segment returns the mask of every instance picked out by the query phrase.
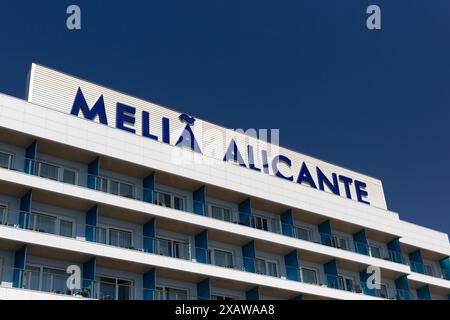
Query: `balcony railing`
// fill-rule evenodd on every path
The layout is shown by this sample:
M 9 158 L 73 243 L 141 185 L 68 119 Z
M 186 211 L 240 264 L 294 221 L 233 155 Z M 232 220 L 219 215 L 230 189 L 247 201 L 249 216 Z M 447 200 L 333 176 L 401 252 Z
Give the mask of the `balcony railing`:
M 105 300 L 201 300 L 209 299 L 212 297 L 201 297 L 190 295 L 187 290 L 184 293 L 183 290 L 162 288 L 152 289 L 134 286 L 131 281 L 125 281 L 118 279 L 113 279 L 113 281 L 80 279 L 79 283 L 80 287 L 75 289 L 71 288 L 68 283 L 69 275 L 64 270 L 60 270 L 51 272 L 42 271 L 44 268 L 38 270 L 22 269 L 7 266 L 3 266 L 5 274 L 13 274 L 14 278 L 18 279 L 18 288 L 34 291 L 81 298 Z M 325 284 L 320 281 L 316 283 L 307 283 L 310 284 L 360 294 L 368 295 L 391 300 L 414 300 L 418 299 L 417 294 L 413 291 L 402 290 L 389 288 L 377 289 L 368 289 L 365 284 L 358 281 L 347 281 L 341 277 L 327 274 Z M 292 274 L 298 272 L 300 278 L 301 268 L 286 268 Z M 12 278 L 10 283 L 4 280 L 1 284 L 5 287 L 12 287 Z
M 391 300 L 417 300 L 417 295 L 413 291 L 403 290 L 402 289 L 390 288 L 380 285 L 376 286 L 379 288 L 368 288 L 367 284 L 363 282 L 352 280 L 354 279 L 349 280 L 348 278 L 334 275 L 326 274 L 326 286 L 332 288 L 340 290 L 347 291 L 359 294 L 363 294 Z
M 380 259 L 387 260 L 403 264 L 407 264 L 407 256 L 397 251 L 390 250 L 380 247 L 375 247 L 366 243 L 358 242 L 355 241 L 342 243 L 338 240 L 340 238 L 334 234 L 330 234 L 318 232 L 317 233 L 310 230 L 299 232 L 297 227 L 293 225 L 281 223 L 281 228 L 285 234 L 290 235 L 298 239 L 328 246 L 365 255 Z
M 343 247 L 335 240 L 334 235 L 319 233 L 315 233 L 310 231 L 305 234 L 300 234 L 294 225 L 281 223 L 281 220 L 268 217 L 259 217 L 242 211 L 237 213 L 231 213 L 230 219 L 221 219 L 224 221 L 234 223 L 269 232 L 285 235 L 312 242 L 358 253 L 403 264 L 408 264 L 408 258 L 400 252 L 378 248 L 375 252 L 372 247 L 365 243 L 355 243 L 353 247 L 348 243 L 347 247 Z M 208 211 L 207 205 L 205 203 L 183 198 L 182 200 L 174 201 L 172 197 L 170 201 L 161 196 L 161 192 L 145 188 L 140 188 L 135 186 L 122 188 L 104 188 L 104 181 L 108 179 L 103 177 L 87 175 L 87 185 L 81 187 L 86 187 L 90 184 L 90 188 L 128 198 L 147 202 L 185 212 L 200 214 L 216 219 Z M 41 161 L 24 158 L 25 163 L 24 172 L 28 174 L 38 175 L 37 167 L 40 167 Z M 60 181 L 61 182 L 72 183 L 62 179 L 57 179 L 40 174 L 41 177 Z M 447 271 L 435 276 L 449 279 L 449 272 Z M 57 167 L 59 171 L 62 167 Z
M 182 294 L 182 290 L 151 289 L 134 286 L 131 281 L 131 284 L 125 283 L 130 281 L 126 281 L 115 279 L 117 281 L 107 281 L 80 279 L 79 288 L 74 289 L 68 285 L 69 274 L 65 274 L 65 270 L 59 270 L 52 272 L 46 272 L 38 266 L 37 271 L 29 269 L 21 269 L 8 266 L 3 266 L 4 274 L 9 274 L 14 275 L 14 278 L 18 279 L 18 284 L 17 288 L 38 292 L 54 294 L 71 297 L 78 298 L 105 300 L 191 300 L 208 299 L 208 297 L 199 297 L 191 295 L 187 292 Z M 1 286 L 6 287 L 13 288 L 13 278 L 10 283 L 4 279 L 0 284 Z
M 288 265 L 283 268 L 278 264 L 274 264 L 269 261 L 262 259 L 241 256 L 218 249 L 209 249 L 194 247 L 189 244 L 165 239 L 133 235 L 131 240 L 126 236 L 122 242 L 118 239 L 111 241 L 107 241 L 104 235 L 98 231 L 105 229 L 82 224 L 75 225 L 75 229 L 92 230 L 94 237 L 91 241 L 104 245 L 154 254 L 180 259 L 194 261 L 193 252 L 195 252 L 196 258 L 206 257 L 205 261 L 197 261 L 225 268 L 264 275 L 278 278 L 329 287 L 337 289 L 389 299 L 413 299 L 414 293 L 403 293 L 398 290 L 367 290 L 361 282 L 344 283 L 342 278 L 326 274 L 326 282 L 322 283 L 318 274 L 316 276 L 316 282 L 309 281 L 302 276 L 302 268 Z M 46 282 L 40 287 L 36 287 L 43 281 L 33 282 L 38 276 L 43 277 L 41 273 L 31 270 L 21 270 L 25 280 L 23 284 L 24 288 L 62 294 L 84 296 L 82 292 L 77 291 L 71 292 L 67 291 L 64 286 L 68 276 L 60 273 L 48 275 Z M 30 214 L 28 212 L 8 210 L 1 220 L 2 225 L 20 229 L 20 220 L 25 221 Z M 109 288 L 106 284 L 98 285 L 90 289 L 93 295 L 85 295 L 87 297 L 92 297 L 98 299 L 116 299 L 103 293 Z M 44 230 L 55 230 L 55 228 L 49 227 L 42 229 L 26 228 L 31 231 L 55 234 Z M 125 291 L 119 289 L 121 298 L 125 296 Z M 88 241 L 83 237 L 75 237 L 79 241 Z M 159 298 L 158 293 L 152 293 L 152 297 Z
M 409 263 L 410 267 L 413 272 L 419 273 L 433 277 L 439 278 L 447 280 L 450 280 L 450 269 L 440 268 L 436 268 L 429 265 L 418 262 L 412 261 L 410 259 Z

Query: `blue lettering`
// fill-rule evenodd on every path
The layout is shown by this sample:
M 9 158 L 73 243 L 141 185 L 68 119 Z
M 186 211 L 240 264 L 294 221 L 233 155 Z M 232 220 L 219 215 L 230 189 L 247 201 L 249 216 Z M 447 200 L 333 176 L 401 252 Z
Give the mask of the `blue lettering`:
M 247 167 L 245 161 L 244 161 L 240 152 L 234 139 L 232 139 L 229 145 L 225 155 L 223 159 L 223 161 L 228 161 L 233 160 L 233 161 L 238 163 L 240 166 Z
M 255 166 L 255 162 L 254 155 L 253 147 L 250 145 L 248 145 L 248 152 L 249 168 L 256 171 L 260 172 L 261 170 L 261 169 Z
M 193 151 L 202 154 L 202 153 L 198 144 L 196 140 L 193 132 L 189 124 L 188 123 L 179 138 L 176 144 L 176 146 L 181 147 L 187 147 L 191 149 Z
M 284 163 L 290 168 L 292 164 L 290 159 L 287 157 L 283 155 L 278 155 L 274 157 L 272 161 L 272 169 L 275 175 L 278 177 L 291 181 L 293 181 L 293 176 L 286 176 L 284 175 L 279 171 L 278 164 L 280 162 Z
M 134 117 L 136 110 L 134 107 L 126 105 L 121 103 L 117 103 L 116 110 L 116 127 L 119 129 L 124 130 L 130 132 L 134 134 L 136 129 L 125 126 L 125 124 L 133 125 L 134 127 L 135 121 L 135 117 Z
M 269 174 L 269 167 L 267 151 L 266 150 L 262 150 L 261 152 L 262 160 L 262 164 L 264 173 Z
M 168 118 L 163 117 L 162 121 L 163 133 L 163 142 L 167 144 L 170 144 L 170 123 Z
M 303 162 L 298 176 L 297 183 L 301 184 L 304 182 L 308 183 L 311 187 L 317 189 L 316 185 L 312 177 L 308 168 L 307 167 L 305 162 Z
M 360 202 L 370 205 L 370 202 L 363 200 L 362 197 L 366 197 L 368 196 L 368 192 L 366 190 L 362 190 L 366 188 L 366 184 L 363 182 L 356 180 L 355 181 L 355 189 L 357 197 L 357 200 Z
M 339 180 L 343 182 L 344 184 L 345 189 L 346 193 L 346 197 L 349 199 L 352 199 L 351 195 L 350 186 L 350 184 L 354 181 L 351 178 L 341 175 L 339 176 Z
M 158 137 L 155 135 L 151 134 L 150 129 L 150 117 L 149 112 L 145 111 L 142 111 L 142 136 L 147 137 L 153 140 L 158 140 Z
M 325 184 L 335 195 L 340 195 L 338 179 L 336 174 L 332 172 L 332 176 L 333 182 L 330 181 L 318 166 L 317 168 L 317 172 L 319 188 L 320 190 L 325 191 L 324 186 Z
M 99 122 L 103 124 L 108 125 L 105 108 L 103 95 L 102 94 L 94 105 L 92 109 L 89 108 L 86 101 L 82 91 L 79 86 L 71 111 L 72 115 L 78 116 L 81 108 L 83 115 L 86 119 L 93 120 L 98 116 Z

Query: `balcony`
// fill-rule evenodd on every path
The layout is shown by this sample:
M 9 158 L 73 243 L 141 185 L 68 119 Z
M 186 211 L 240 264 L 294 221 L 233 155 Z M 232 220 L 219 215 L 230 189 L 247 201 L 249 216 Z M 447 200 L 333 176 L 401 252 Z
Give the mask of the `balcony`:
M 159 285 L 155 290 L 135 286 L 132 281 L 106 277 L 101 276 L 94 280 L 81 279 L 80 285 L 80 289 L 69 289 L 67 282 L 69 275 L 63 270 L 31 265 L 27 265 L 25 269 L 20 269 L 12 267 L 4 266 L 2 271 L 8 274 L 13 274 L 20 279 L 20 284 L 19 288 L 33 291 L 53 294 L 70 297 L 78 298 L 104 300 L 140 300 L 144 299 L 157 300 L 198 300 L 199 298 L 181 290 L 167 288 Z M 11 287 L 5 283 L 1 286 Z
M 202 212 L 208 217 L 221 220 L 226 222 L 239 224 L 256 229 L 273 233 L 286 235 L 307 241 L 357 253 L 381 259 L 403 264 L 407 264 L 408 259 L 402 254 L 398 252 L 374 247 L 365 243 L 344 244 L 334 235 L 301 230 L 297 227 L 292 225 L 282 223 L 279 218 L 265 217 L 244 212 L 232 212 L 224 213 L 212 212 L 204 203 L 189 199 L 178 197 L 172 194 L 160 191 L 139 187 L 112 179 L 106 177 L 87 175 L 87 185 L 80 185 L 86 189 L 88 185 L 93 186 L 95 190 L 108 193 L 127 198 L 146 202 L 184 212 L 195 213 Z M 23 160 L 25 164 L 24 169 L 25 173 L 30 174 L 65 183 L 79 185 L 83 179 L 80 179 L 77 172 L 72 172 L 68 169 L 54 164 L 24 158 L 22 159 L 15 159 L 15 162 Z M 12 166 L 13 158 L 7 157 L 4 160 L 5 168 L 14 170 Z M 100 235 L 96 241 L 102 242 Z M 39 228 L 41 232 L 46 230 Z M 135 246 L 129 245 L 130 248 Z
M 389 288 L 384 285 L 379 285 L 379 289 L 369 289 L 365 283 L 352 279 L 342 276 L 338 276 L 326 274 L 326 286 L 328 287 L 351 292 L 379 297 L 379 298 L 391 300 L 417 300 L 417 295 L 411 291 L 404 290 L 393 288 Z
M 431 265 L 413 261 L 409 261 L 409 266 L 410 264 L 411 271 L 429 276 L 446 280 L 450 280 L 450 270 L 448 269 L 440 268 L 438 269 L 432 266 Z
M 144 253 L 160 255 L 173 258 L 200 262 L 198 257 L 206 257 L 205 263 L 222 268 L 232 269 L 243 272 L 247 272 L 287 280 L 301 282 L 320 286 L 318 273 L 313 277 L 305 274 L 305 270 L 300 267 L 279 265 L 261 258 L 251 258 L 240 255 L 230 254 L 225 251 L 208 249 L 197 247 L 187 243 L 155 237 L 146 237 L 113 229 L 106 230 L 102 227 L 96 227 L 84 224 L 76 224 L 70 229 L 86 230 L 87 234 L 94 235 L 91 241 L 103 245 L 121 248 L 125 250 L 136 250 Z M 116 284 L 117 289 L 115 295 L 112 294 L 112 285 L 105 279 L 92 284 L 87 295 L 86 291 L 68 291 L 64 289 L 68 276 L 64 271 L 51 270 L 44 272 L 30 268 L 26 270 L 18 270 L 24 280 L 23 288 L 27 289 L 81 297 L 100 299 L 121 299 L 132 295 L 125 293 L 125 289 L 129 284 Z M 3 212 L 2 219 L 2 225 L 13 228 L 25 229 L 21 227 L 25 221 L 37 221 L 26 229 L 35 232 L 52 234 L 74 238 L 73 240 L 87 242 L 86 237 L 77 237 L 72 233 L 64 233 L 62 227 L 58 229 L 57 224 L 60 219 L 50 219 L 46 217 L 41 220 L 40 215 L 19 211 L 8 210 Z M 155 292 L 151 294 L 157 299 L 159 293 Z M 46 285 L 42 286 L 43 280 Z M 312 278 L 317 279 L 312 282 Z M 166 296 L 162 295 L 161 299 Z

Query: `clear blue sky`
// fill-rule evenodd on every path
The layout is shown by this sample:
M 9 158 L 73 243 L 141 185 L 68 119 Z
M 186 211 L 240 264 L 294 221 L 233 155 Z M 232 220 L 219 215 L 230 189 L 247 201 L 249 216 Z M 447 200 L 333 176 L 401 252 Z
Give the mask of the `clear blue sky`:
M 34 61 L 231 128 L 279 128 L 283 146 L 380 178 L 383 182 L 389 209 L 400 213 L 403 219 L 446 232 L 450 232 L 450 150 L 450 1 L 446 0 L 371 0 L 308 0 L 242 0 L 60 1 L 30 1 L 17 0 L 0 2 L 0 92 L 24 98 L 27 71 Z M 369 4 L 378 4 L 382 11 L 382 30 L 373 32 L 365 29 L 366 9 Z M 82 9 L 82 31 L 66 30 L 66 7 L 77 3 Z

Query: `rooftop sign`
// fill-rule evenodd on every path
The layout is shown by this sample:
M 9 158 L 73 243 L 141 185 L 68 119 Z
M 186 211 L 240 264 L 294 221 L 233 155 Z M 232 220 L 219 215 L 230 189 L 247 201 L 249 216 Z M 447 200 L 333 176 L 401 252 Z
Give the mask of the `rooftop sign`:
M 151 140 L 188 150 L 195 154 L 224 163 L 232 163 L 261 174 L 268 174 L 290 182 L 333 194 L 384 209 L 386 206 L 381 181 L 301 154 L 233 130 L 227 129 L 211 123 L 197 119 L 187 114 L 178 112 L 65 74 L 39 65 L 33 64 L 31 69 L 27 101 L 105 125 Z

